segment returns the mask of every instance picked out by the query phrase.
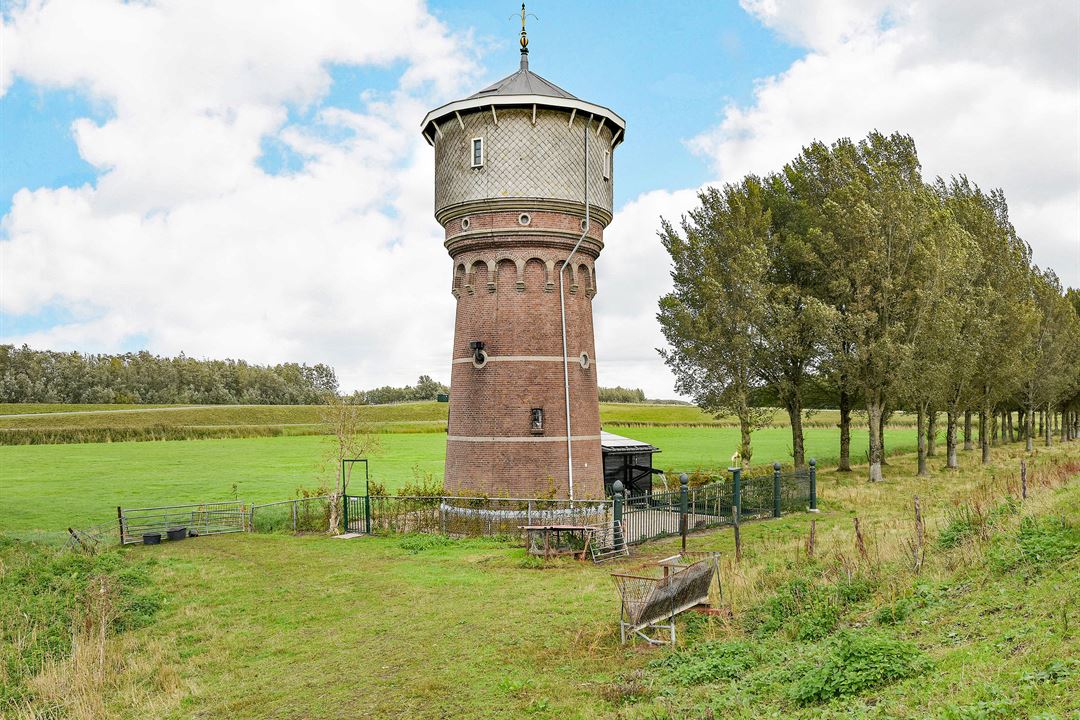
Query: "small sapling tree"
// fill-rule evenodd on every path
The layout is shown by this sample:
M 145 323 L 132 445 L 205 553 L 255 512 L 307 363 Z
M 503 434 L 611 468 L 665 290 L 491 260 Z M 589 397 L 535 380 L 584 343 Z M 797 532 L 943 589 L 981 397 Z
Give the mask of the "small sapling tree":
M 348 468 L 343 471 L 343 460 L 370 455 L 380 447 L 380 438 L 371 425 L 362 419 L 363 406 L 349 403 L 335 393 L 327 395 L 325 405 L 322 412 L 322 423 L 330 439 L 325 458 L 326 462 L 333 462 L 336 479 L 333 490 L 330 495 L 330 509 L 328 527 L 328 533 L 337 533 L 340 525 L 339 508 L 339 500 L 347 493 L 349 478 Z

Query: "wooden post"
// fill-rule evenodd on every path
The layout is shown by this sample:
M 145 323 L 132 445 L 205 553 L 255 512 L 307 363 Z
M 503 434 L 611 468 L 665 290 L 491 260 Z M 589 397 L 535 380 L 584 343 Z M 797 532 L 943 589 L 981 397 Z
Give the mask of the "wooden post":
M 924 525 L 921 512 L 920 500 L 916 494 L 913 500 L 916 526 L 916 544 L 914 550 L 914 569 L 917 575 L 920 572 L 924 554 Z
M 854 524 L 857 550 L 862 558 L 867 564 L 869 567 L 870 563 L 863 536 L 861 532 L 860 521 L 858 517 L 854 517 Z
M 295 500 L 291 504 L 292 526 L 292 530 L 294 534 L 297 532 L 297 504 Z
M 124 523 L 122 511 L 121 507 L 117 506 L 118 527 L 119 529 L 120 541 L 121 547 L 124 543 L 125 538 L 124 527 Z
M 808 558 L 813 559 L 815 554 L 816 534 L 816 519 L 811 519 L 810 531 L 806 546 Z
M 1026 499 L 1027 493 L 1027 472 L 1026 459 L 1021 458 L 1020 465 L 1021 487 L 1021 491 L 1022 499 Z

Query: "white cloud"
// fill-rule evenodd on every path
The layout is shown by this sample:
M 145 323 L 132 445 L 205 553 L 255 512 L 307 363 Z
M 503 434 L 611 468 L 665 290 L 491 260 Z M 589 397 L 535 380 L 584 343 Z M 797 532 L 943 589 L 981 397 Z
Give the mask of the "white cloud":
M 1008 0 L 904 3 L 889 0 L 849 1 L 744 0 L 744 8 L 787 38 L 811 49 L 809 53 L 780 75 L 762 80 L 749 107 L 728 107 L 719 126 L 691 140 L 691 147 L 710 158 L 719 177 L 728 181 L 749 172 L 765 173 L 779 168 L 813 138 L 829 142 L 844 136 L 861 138 L 871 129 L 908 132 L 915 138 L 927 177 L 964 173 L 984 187 L 1003 187 L 1010 202 L 1013 223 L 1033 248 L 1035 262 L 1055 269 L 1065 282 L 1080 287 L 1080 55 L 1075 51 L 1080 37 L 1080 6 L 1070 0 L 1017 3 Z
M 103 172 L 93 187 L 20 190 L 3 222 L 7 241 L 0 243 L 0 263 L 5 268 L 0 310 L 18 317 L 51 308 L 66 311 L 73 319 L 44 330 L 6 339 L 39 347 L 114 350 L 135 337 L 157 352 L 217 357 L 232 356 L 262 362 L 289 360 L 334 363 L 345 388 L 410 382 L 447 364 L 454 310 L 440 228 L 431 217 L 432 155 L 418 131 L 425 110 L 475 84 L 477 69 L 468 48 L 428 14 L 421 3 L 342 2 L 287 6 L 257 2 L 167 2 L 151 4 L 64 0 L 47 3 L 32 2 L 12 13 L 2 29 L 2 91 L 18 76 L 43 87 L 77 87 L 112 109 L 113 117 L 100 126 L 85 118 L 72 127 L 81 156 Z M 368 97 L 362 112 L 326 107 L 311 125 L 288 125 L 288 107 L 311 107 L 330 89 L 329 64 L 381 65 L 405 61 L 397 91 Z M 272 177 L 257 165 L 265 138 L 276 138 L 305 159 L 301 170 Z
M 659 190 L 643 194 L 618 210 L 611 226 L 605 230 L 605 248 L 597 263 L 597 294 L 594 300 L 595 328 L 599 383 L 604 386 L 640 387 L 651 398 L 676 398 L 673 379 L 655 349 L 665 347 L 666 343 L 656 319 L 659 298 L 671 290 L 670 260 L 658 237 L 661 216 L 676 224 L 681 216 L 693 208 L 697 201 L 696 190 L 665 191 Z

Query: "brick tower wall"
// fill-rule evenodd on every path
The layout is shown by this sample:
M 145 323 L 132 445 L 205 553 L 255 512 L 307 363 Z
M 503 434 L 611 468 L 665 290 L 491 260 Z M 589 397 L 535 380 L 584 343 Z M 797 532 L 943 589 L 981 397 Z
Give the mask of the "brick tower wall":
M 457 303 L 445 480 L 448 494 L 528 497 L 568 495 L 565 411 L 558 272 L 583 230 L 583 118 L 579 115 L 570 126 L 570 112 L 537 109 L 535 126 L 531 109 L 497 109 L 497 126 L 489 108 L 442 124 L 436 140 L 436 217 L 445 228 L 446 246 L 453 260 L 452 291 Z M 565 274 L 567 326 L 575 498 L 602 497 L 603 487 L 592 299 L 596 292 L 595 262 L 603 246 L 603 228 L 611 220 L 612 182 L 603 178 L 604 152 L 611 152 L 612 129 L 593 123 L 590 138 L 590 232 Z M 486 158 L 482 168 L 471 168 L 471 140 L 483 136 Z M 469 342 L 483 341 L 488 358 L 485 367 L 475 368 Z M 531 408 L 544 409 L 543 433 L 532 432 Z

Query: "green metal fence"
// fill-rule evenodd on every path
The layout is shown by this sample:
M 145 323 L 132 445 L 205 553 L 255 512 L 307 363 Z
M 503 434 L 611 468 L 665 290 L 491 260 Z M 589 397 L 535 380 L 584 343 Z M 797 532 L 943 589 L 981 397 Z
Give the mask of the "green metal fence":
M 772 474 L 743 479 L 740 469 L 734 469 L 729 477 L 714 483 L 691 488 L 685 483 L 685 474 L 679 491 L 616 497 L 614 519 L 621 522 L 623 536 L 629 545 L 682 533 L 684 518 L 687 532 L 732 524 L 736 512 L 740 520 L 780 517 L 785 512 L 816 510 L 816 463 L 812 459 L 809 466 L 784 473 L 776 463 Z M 617 483 L 617 489 L 621 491 L 621 483 Z

